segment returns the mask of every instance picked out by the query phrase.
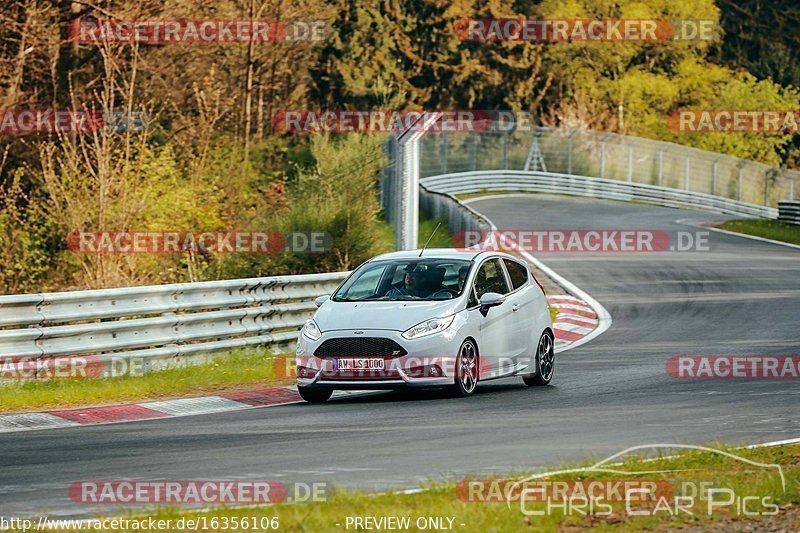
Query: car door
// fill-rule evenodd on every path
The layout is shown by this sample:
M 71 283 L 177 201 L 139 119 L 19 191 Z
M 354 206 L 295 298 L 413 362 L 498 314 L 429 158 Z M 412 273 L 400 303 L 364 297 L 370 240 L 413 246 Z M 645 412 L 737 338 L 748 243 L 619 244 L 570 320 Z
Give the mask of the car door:
M 473 306 L 470 310 L 470 319 L 477 323 L 480 336 L 479 342 L 480 350 L 480 364 L 481 368 L 480 377 L 484 379 L 497 376 L 507 372 L 508 368 L 513 365 L 514 341 L 508 334 L 510 329 L 507 323 L 511 318 L 512 313 L 511 306 L 507 301 L 500 305 L 489 309 L 485 317 L 481 314 L 479 306 Z M 477 304 L 485 293 L 492 292 L 507 295 L 510 291 L 504 268 L 499 258 L 491 258 L 482 263 L 476 273 L 473 285 L 474 295 L 472 304 Z
M 528 268 L 519 262 L 505 257 L 503 263 L 506 269 L 512 289 L 508 296 L 506 303 L 511 307 L 511 315 L 507 322 L 508 334 L 513 340 L 513 357 L 515 365 L 515 371 L 523 369 L 531 363 L 540 332 L 534 331 L 538 316 L 541 312 L 540 308 L 544 307 L 543 296 L 538 286 L 533 283 Z M 537 292 L 542 297 L 537 299 Z

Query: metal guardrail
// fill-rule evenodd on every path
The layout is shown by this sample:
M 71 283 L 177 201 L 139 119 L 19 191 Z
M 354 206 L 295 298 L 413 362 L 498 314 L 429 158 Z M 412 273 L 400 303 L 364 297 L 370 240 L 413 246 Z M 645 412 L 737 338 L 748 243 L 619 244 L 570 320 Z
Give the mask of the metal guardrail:
M 446 221 L 450 231 L 454 234 L 465 231 L 490 230 L 496 227 L 485 217 L 468 206 L 459 202 L 452 194 L 434 191 L 421 184 L 420 189 L 419 201 L 420 209 L 433 218 Z
M 265 345 L 277 348 L 288 348 L 296 341 L 299 329 L 316 308 L 313 301 L 316 297 L 331 293 L 346 276 L 346 272 L 308 275 L 286 276 L 54 293 L 0 296 L 0 333 L 0 358 L 32 358 L 92 355 L 101 360 L 141 358 L 147 370 L 166 362 L 215 351 L 253 345 Z
M 778 215 L 778 220 L 784 222 L 795 225 L 800 225 L 800 201 L 783 201 L 779 202 Z
M 664 187 L 596 178 L 544 172 L 528 171 L 494 170 L 448 174 L 422 178 L 421 183 L 429 190 L 447 194 L 460 194 L 495 191 L 515 191 L 578 195 L 604 199 L 627 201 L 637 201 L 670 207 L 699 209 L 718 213 L 766 218 L 776 218 L 778 214 L 776 209 L 737 201 L 707 194 L 678 190 Z

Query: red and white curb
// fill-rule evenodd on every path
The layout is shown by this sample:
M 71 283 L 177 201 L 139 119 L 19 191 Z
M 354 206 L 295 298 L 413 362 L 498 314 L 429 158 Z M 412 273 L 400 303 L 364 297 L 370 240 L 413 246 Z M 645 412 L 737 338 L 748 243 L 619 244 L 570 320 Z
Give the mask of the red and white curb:
M 553 322 L 555 338 L 555 350 L 559 352 L 564 351 L 576 343 L 581 341 L 600 327 L 600 321 L 595 310 L 582 300 L 568 295 L 555 295 L 547 297 L 549 305 L 559 311 Z
M 0 433 L 4 433 L 117 423 L 225 412 L 298 403 L 302 401 L 295 387 L 276 387 L 261 390 L 238 392 L 214 396 L 198 397 L 120 405 L 39 412 L 0 415 Z M 333 398 L 365 393 L 365 391 L 336 391 Z

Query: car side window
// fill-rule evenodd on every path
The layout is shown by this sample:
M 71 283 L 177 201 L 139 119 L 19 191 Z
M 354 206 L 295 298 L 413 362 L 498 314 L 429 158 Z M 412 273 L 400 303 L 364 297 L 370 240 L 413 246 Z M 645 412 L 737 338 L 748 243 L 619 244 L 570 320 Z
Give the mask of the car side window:
M 484 294 L 491 292 L 497 293 L 502 295 L 510 292 L 502 266 L 499 259 L 491 259 L 483 264 L 477 273 L 475 284 L 476 297 L 479 301 Z
M 513 290 L 515 290 L 526 285 L 529 280 L 528 271 L 526 267 L 515 261 L 507 259 L 504 259 L 505 265 L 511 279 Z

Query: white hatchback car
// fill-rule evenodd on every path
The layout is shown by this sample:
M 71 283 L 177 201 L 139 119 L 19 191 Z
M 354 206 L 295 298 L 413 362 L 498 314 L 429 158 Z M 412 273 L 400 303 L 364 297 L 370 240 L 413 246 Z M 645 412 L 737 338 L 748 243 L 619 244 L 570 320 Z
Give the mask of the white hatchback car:
M 298 390 L 303 399 L 310 402 L 325 402 L 336 389 L 392 389 L 408 387 L 446 387 L 459 396 L 471 396 L 478 381 L 521 375 L 527 385 L 548 385 L 552 379 L 554 368 L 554 337 L 551 318 L 544 291 L 525 263 L 510 255 L 496 252 L 462 251 L 450 249 L 431 249 L 390 253 L 373 258 L 355 269 L 333 294 L 317 298 L 318 311 L 302 328 L 296 352 Z

